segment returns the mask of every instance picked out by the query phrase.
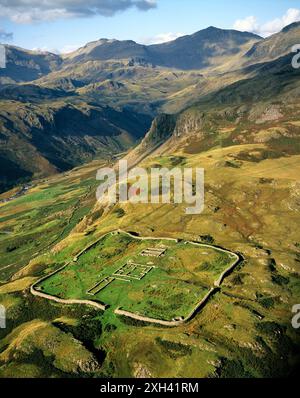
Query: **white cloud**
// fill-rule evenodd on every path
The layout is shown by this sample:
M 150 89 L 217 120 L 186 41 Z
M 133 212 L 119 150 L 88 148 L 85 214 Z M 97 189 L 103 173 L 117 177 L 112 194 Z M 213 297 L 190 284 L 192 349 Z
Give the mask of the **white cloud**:
M 75 51 L 84 46 L 84 44 L 80 44 L 74 45 L 76 44 L 69 44 L 71 45 L 66 45 L 61 48 L 60 47 L 59 53 L 62 54 L 66 54 L 71 53 Z
M 66 54 L 71 53 L 77 50 L 85 45 L 85 44 L 81 43 L 83 44 L 73 44 L 65 45 L 59 48 L 54 48 L 46 46 L 40 47 L 36 47 L 31 49 L 32 51 L 39 52 L 48 52 L 60 55 L 61 54 Z
M 150 45 L 151 44 L 159 44 L 171 41 L 183 36 L 185 35 L 182 33 L 175 33 L 169 32 L 167 33 L 162 33 L 155 36 L 142 39 L 141 42 L 144 44 Z
M 240 19 L 235 22 L 233 28 L 239 31 L 256 32 L 259 30 L 259 26 L 257 20 L 254 16 L 249 16 L 244 19 Z
M 264 24 L 261 28 L 261 34 L 264 36 L 268 36 L 272 34 L 276 33 L 281 30 L 286 26 L 294 22 L 296 22 L 300 21 L 300 10 L 298 9 L 291 8 L 287 10 L 287 12 L 280 18 L 278 18 Z
M 134 7 L 142 11 L 147 11 L 157 7 L 156 0 L 12 0 L 0 0 L 0 17 L 6 17 L 17 23 L 30 23 L 38 21 L 49 21 L 66 18 L 87 17 L 98 15 L 109 17 L 114 15 L 118 12 L 126 11 L 128 9 Z
M 31 51 L 41 53 L 47 53 L 49 52 L 54 54 L 58 54 L 61 52 L 56 48 L 52 48 L 45 46 L 41 47 L 37 47 L 31 48 Z
M 256 17 L 252 16 L 249 16 L 244 19 L 240 19 L 235 22 L 233 27 L 237 30 L 250 32 L 258 34 L 264 37 L 269 36 L 282 30 L 286 26 L 294 22 L 300 21 L 300 9 L 290 8 L 283 16 L 267 22 L 263 24 L 259 24 Z

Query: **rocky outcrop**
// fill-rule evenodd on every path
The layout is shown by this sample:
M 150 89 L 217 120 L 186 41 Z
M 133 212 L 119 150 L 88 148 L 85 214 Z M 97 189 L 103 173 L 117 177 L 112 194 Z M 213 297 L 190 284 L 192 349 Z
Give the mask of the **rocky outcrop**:
M 176 125 L 176 118 L 174 115 L 162 114 L 157 116 L 152 123 L 151 127 L 144 140 L 143 141 L 142 146 L 147 147 L 154 147 L 158 144 L 166 141 L 174 132 Z
M 178 117 L 176 125 L 174 131 L 174 136 L 177 137 L 181 137 L 189 134 L 198 132 L 203 131 L 204 123 L 204 115 L 202 112 L 196 113 L 184 112 Z

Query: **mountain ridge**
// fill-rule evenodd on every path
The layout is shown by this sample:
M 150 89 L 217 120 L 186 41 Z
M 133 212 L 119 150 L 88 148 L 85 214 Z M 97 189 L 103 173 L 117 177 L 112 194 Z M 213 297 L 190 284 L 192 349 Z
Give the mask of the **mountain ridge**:
M 293 24 L 277 34 L 265 39 L 249 33 L 211 27 L 160 45 L 143 46 L 129 40 L 123 41 L 104 39 L 89 43 L 66 58 L 45 52 L 40 53 L 9 47 L 8 68 L 0 71 L 0 94 L 1 106 L 0 119 L 2 147 L 1 162 L 4 174 L 8 175 L 9 164 L 14 164 L 15 177 L 10 177 L 10 187 L 25 175 L 41 175 L 70 168 L 93 157 L 113 151 L 122 151 L 138 143 L 149 129 L 151 120 L 160 114 L 173 113 L 174 117 L 160 117 L 159 122 L 155 121 L 147 137 L 149 145 L 155 136 L 155 146 L 165 137 L 169 137 L 173 123 L 179 113 L 200 103 L 208 103 L 213 109 L 218 102 L 224 108 L 230 106 L 230 98 L 237 97 L 237 102 L 246 101 L 250 94 L 254 96 L 253 88 L 258 91 L 263 87 L 263 95 L 283 89 L 285 80 L 291 73 L 285 69 L 291 55 L 286 55 L 292 42 L 300 37 L 300 24 Z M 166 49 L 164 57 L 173 63 L 171 55 L 179 51 L 186 62 L 190 63 L 191 70 L 187 70 L 155 65 L 154 59 L 142 55 L 126 59 L 101 61 L 94 59 L 111 53 L 113 47 L 122 58 L 128 49 L 149 54 L 149 48 L 156 57 L 160 57 L 159 51 Z M 55 121 L 57 117 L 66 122 L 65 129 L 61 123 L 58 129 Z M 36 156 L 41 160 L 33 167 L 30 156 Z M 202 69 L 193 70 L 194 62 L 206 66 Z M 201 50 L 208 44 L 208 37 L 211 43 L 206 52 Z M 8 187 L 6 179 L 2 184 L 2 190 Z M 158 131 L 162 123 L 166 131 Z M 197 48 L 202 55 L 197 60 Z M 22 82 L 22 70 L 27 81 Z M 118 49 L 125 44 L 122 54 Z M 160 58 L 159 64 L 164 64 L 164 59 Z M 177 65 L 182 61 L 176 56 Z M 201 119 L 197 116 L 194 125 Z M 18 82 L 12 79 L 16 74 Z M 69 153 L 74 149 L 74 157 Z M 14 150 L 17 141 L 18 151 Z M 192 44 L 189 49 L 187 42 Z M 185 53 L 180 50 L 185 47 Z M 265 77 L 262 81 L 260 75 Z
M 226 48 L 235 45 L 235 52 L 241 51 L 240 47 L 250 41 L 255 41 L 263 39 L 259 36 L 251 33 L 220 29 L 213 27 L 209 27 L 193 34 L 180 37 L 167 43 L 147 45 L 140 44 L 132 40 L 119 40 L 99 39 L 99 41 L 89 43 L 83 47 L 65 57 L 67 63 L 72 62 L 82 62 L 86 56 L 85 60 L 97 60 L 106 61 L 109 59 L 114 59 L 118 60 L 122 59 L 140 57 L 153 64 L 158 66 L 171 67 L 184 70 L 198 69 L 204 67 L 208 64 L 208 60 L 202 57 L 213 57 L 222 52 L 221 47 L 226 47 L 222 50 L 227 55 Z M 198 46 L 196 54 L 193 53 Z

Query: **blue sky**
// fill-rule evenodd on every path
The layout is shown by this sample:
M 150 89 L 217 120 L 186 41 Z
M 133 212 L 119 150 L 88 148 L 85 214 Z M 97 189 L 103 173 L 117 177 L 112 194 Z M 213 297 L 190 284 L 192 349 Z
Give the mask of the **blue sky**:
M 267 36 L 279 30 L 285 25 L 300 19 L 300 4 L 299 0 L 189 0 L 49 0 L 15 0 L 11 2 L 7 0 L 0 0 L 0 38 L 2 42 L 6 42 L 30 49 L 37 48 L 50 50 L 67 51 L 91 41 L 101 38 L 131 39 L 140 42 L 147 43 L 161 42 L 185 34 L 190 34 L 211 25 L 228 29 L 233 28 L 250 31 Z

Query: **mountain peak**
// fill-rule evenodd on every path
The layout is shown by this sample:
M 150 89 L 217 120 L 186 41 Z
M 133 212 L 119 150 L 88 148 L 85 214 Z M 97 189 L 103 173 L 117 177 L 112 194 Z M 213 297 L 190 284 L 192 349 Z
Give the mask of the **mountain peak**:
M 210 26 L 206 28 L 201 30 L 200 30 L 192 35 L 190 36 L 193 37 L 204 37 L 208 39 L 223 39 L 230 36 L 232 37 L 239 38 L 237 37 L 249 40 L 253 39 L 260 40 L 263 38 L 258 35 L 247 31 L 244 32 L 232 29 L 224 29 L 218 28 L 214 26 Z
M 221 29 L 216 27 L 212 25 L 210 26 L 209 26 L 206 28 L 202 30 L 221 30 Z
M 210 26 L 205 29 L 202 30 L 211 31 L 222 31 L 222 29 L 221 28 L 217 28 L 217 27 L 210 25 L 212 26 Z
M 118 40 L 115 39 L 101 38 L 97 40 L 97 42 L 99 45 L 104 44 L 109 44 L 114 42 Z
M 111 40 L 103 38 L 89 44 L 64 58 L 71 62 L 96 61 L 135 59 L 136 58 L 145 60 L 145 62 L 162 67 L 170 67 L 184 70 L 199 69 L 206 68 L 212 64 L 215 57 L 219 59 L 227 59 L 232 56 L 251 48 L 253 44 L 262 38 L 251 33 L 220 29 L 214 26 L 210 26 L 205 29 L 199 31 L 191 35 L 187 35 L 166 43 L 147 46 L 139 44 L 132 40 Z
M 288 25 L 282 29 L 282 33 L 283 32 L 285 33 L 290 31 L 294 29 L 300 28 L 300 21 L 292 23 L 289 25 Z

